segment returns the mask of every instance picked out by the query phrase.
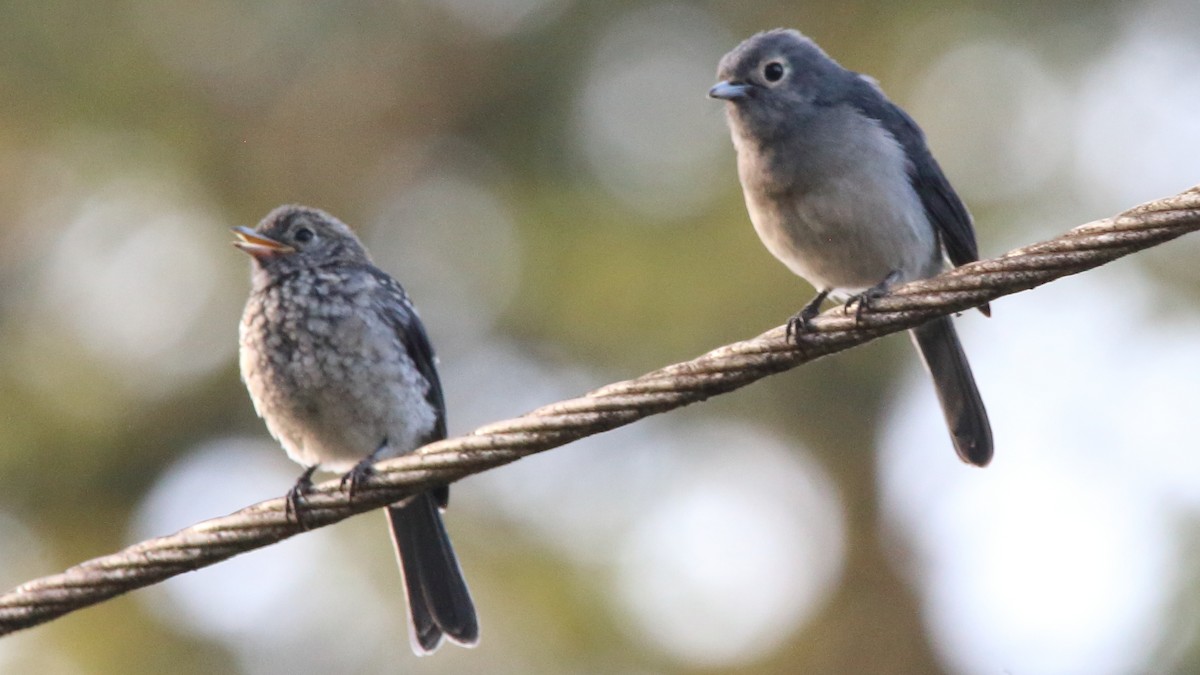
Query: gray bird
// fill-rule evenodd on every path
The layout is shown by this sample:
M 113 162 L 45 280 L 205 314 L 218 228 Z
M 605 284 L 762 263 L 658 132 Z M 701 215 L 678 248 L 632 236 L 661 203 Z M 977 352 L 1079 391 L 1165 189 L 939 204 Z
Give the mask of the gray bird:
M 717 82 L 708 96 L 724 100 L 748 213 L 766 248 L 792 271 L 814 285 L 819 294 L 788 322 L 789 336 L 805 330 L 826 298 L 857 300 L 859 312 L 893 284 L 934 276 L 944 269 L 946 256 L 954 266 L 978 260 L 972 219 L 928 149 L 921 129 L 904 111 L 887 99 L 873 79 L 841 67 L 808 38 L 794 30 L 777 29 L 752 36 L 720 59 Z M 993 456 L 993 441 L 986 411 L 951 320 L 943 316 L 910 331 L 933 380 L 957 452 L 964 461 L 984 467 Z M 990 316 L 987 304 L 979 309 Z
M 351 492 L 375 461 L 408 453 L 447 434 L 445 405 L 430 341 L 412 303 L 399 283 L 373 265 L 366 251 L 349 227 L 325 212 L 301 206 L 282 206 L 269 213 L 255 228 L 233 227 L 238 239 L 234 245 L 253 257 L 252 289 L 240 326 L 240 368 L 257 412 L 291 458 L 307 468 L 289 495 L 290 512 L 301 499 L 316 469 L 344 473 Z M 407 592 L 412 647 L 418 655 L 434 652 L 444 636 L 466 647 L 478 643 L 476 612 L 439 512 L 447 506 L 448 487 L 442 486 L 385 509 Z

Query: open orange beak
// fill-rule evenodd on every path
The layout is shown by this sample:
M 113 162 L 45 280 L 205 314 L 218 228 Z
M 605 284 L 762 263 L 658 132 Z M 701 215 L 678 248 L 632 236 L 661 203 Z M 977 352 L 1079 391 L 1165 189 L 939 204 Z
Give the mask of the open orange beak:
M 239 239 L 232 244 L 236 247 L 256 258 L 294 252 L 296 248 L 257 233 L 251 228 L 243 226 L 230 228 Z

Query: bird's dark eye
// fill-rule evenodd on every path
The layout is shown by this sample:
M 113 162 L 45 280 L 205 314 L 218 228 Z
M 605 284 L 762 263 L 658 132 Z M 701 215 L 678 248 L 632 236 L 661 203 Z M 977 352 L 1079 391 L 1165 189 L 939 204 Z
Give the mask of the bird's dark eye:
M 314 236 L 314 234 L 312 230 L 306 227 L 302 227 L 295 232 L 293 236 L 296 242 L 301 243 L 306 243 L 312 240 Z
M 763 73 L 764 77 L 767 81 L 772 83 L 777 82 L 783 78 L 785 71 L 783 64 L 777 61 L 773 61 L 766 64 L 763 69 Z

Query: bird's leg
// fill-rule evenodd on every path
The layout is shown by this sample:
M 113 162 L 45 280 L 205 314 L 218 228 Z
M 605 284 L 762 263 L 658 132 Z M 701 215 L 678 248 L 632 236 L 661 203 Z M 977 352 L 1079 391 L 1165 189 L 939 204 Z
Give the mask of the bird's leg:
M 834 289 L 821 289 L 818 294 L 797 313 L 788 320 L 785 331 L 785 341 L 796 341 L 801 332 L 808 332 L 811 320 L 818 314 L 821 305 L 832 291 Z
M 287 494 L 285 501 L 285 519 L 289 521 L 294 520 L 303 530 L 309 529 L 301 516 L 299 509 L 301 502 L 305 501 L 305 494 L 311 490 L 313 484 L 311 478 L 318 466 L 314 464 L 306 469 Z
M 870 309 L 873 301 L 885 295 L 891 286 L 900 278 L 899 270 L 892 270 L 882 281 L 847 300 L 843 307 L 843 312 L 848 311 L 851 305 L 857 303 L 855 314 L 855 326 L 861 324 L 863 309 Z
M 356 491 L 361 482 L 374 473 L 373 464 L 380 460 L 389 446 L 386 437 L 376 450 L 359 462 L 341 478 L 341 488 L 348 492 L 348 500 L 352 502 Z

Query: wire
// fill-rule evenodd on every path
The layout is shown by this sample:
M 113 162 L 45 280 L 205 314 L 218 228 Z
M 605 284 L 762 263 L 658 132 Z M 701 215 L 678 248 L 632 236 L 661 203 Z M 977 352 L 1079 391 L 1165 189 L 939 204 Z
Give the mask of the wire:
M 0 635 L 12 633 L 168 578 L 400 500 L 404 497 L 592 435 L 737 389 L 764 377 L 917 325 L 933 317 L 958 312 L 1089 269 L 1200 229 L 1200 190 L 1200 185 L 1178 195 L 1145 204 L 1116 216 L 1079 226 L 1056 238 L 1012 251 L 1001 257 L 964 265 L 934 278 L 901 285 L 875 301 L 859 316 L 836 307 L 813 319 L 810 330 L 800 334 L 794 344 L 785 340 L 782 326 L 747 341 L 726 345 L 690 361 L 670 365 L 632 380 L 611 384 L 577 398 L 550 404 L 519 417 L 486 425 L 468 434 L 427 445 L 412 454 L 378 463 L 371 477 L 358 486 L 352 504 L 336 479 L 316 485 L 298 510 L 302 526 L 286 514 L 284 497 L 258 503 L 226 516 L 204 521 L 168 536 L 147 540 L 115 553 L 86 561 L 61 573 L 32 580 L 0 596 Z

